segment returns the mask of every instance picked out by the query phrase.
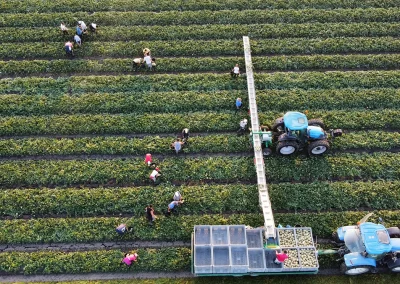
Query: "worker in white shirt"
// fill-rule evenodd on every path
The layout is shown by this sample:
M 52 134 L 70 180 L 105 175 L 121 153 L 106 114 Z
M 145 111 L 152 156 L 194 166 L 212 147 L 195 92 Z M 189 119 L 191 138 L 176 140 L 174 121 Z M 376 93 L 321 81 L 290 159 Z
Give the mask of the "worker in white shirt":
M 91 23 L 89 26 L 90 31 L 93 33 L 95 33 L 97 29 L 97 25 L 95 23 Z
M 233 69 L 232 68 L 231 75 L 233 77 L 239 77 L 240 73 L 239 65 L 237 63 Z
M 76 33 L 74 36 L 74 41 L 80 48 L 82 43 L 81 40 L 81 39 Z
M 152 64 L 152 60 L 149 54 L 149 52 L 144 58 L 144 60 L 146 64 L 146 66 L 150 69 L 152 69 L 153 65 Z
M 78 21 L 78 27 L 79 25 L 82 30 L 84 34 L 85 33 L 86 33 L 87 28 L 86 24 L 82 21 Z
M 64 35 L 68 34 L 68 29 L 64 23 L 62 22 L 60 26 L 60 28 Z
M 247 124 L 247 119 L 244 119 L 240 121 L 239 125 L 240 127 L 238 131 L 237 132 L 239 136 L 244 134 L 246 130 Z
M 152 172 L 149 177 L 154 183 L 155 184 L 157 180 L 157 179 L 160 175 L 161 177 L 160 170 L 157 166 Z

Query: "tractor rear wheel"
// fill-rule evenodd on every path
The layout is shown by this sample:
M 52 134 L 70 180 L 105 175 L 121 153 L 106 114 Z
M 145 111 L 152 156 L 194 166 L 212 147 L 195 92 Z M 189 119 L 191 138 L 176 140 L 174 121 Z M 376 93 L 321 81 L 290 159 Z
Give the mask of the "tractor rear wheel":
M 308 121 L 308 125 L 311 126 L 318 126 L 322 128 L 323 129 L 325 129 L 325 126 L 322 120 L 320 119 L 311 119 L 309 120 Z
M 279 142 L 276 148 L 276 151 L 281 155 L 286 156 L 290 155 L 294 153 L 298 150 L 299 146 L 297 142 L 293 141 L 283 141 Z
M 329 142 L 326 140 L 317 140 L 312 142 L 311 142 L 308 147 L 308 152 L 310 156 L 318 156 L 328 152 L 328 151 L 330 147 Z

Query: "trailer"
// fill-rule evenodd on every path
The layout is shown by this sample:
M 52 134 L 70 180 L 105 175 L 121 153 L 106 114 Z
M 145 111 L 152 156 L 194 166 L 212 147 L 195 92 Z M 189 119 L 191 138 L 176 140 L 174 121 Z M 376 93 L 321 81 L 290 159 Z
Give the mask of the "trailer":
M 244 225 L 200 225 L 194 227 L 191 244 L 192 252 L 192 273 L 197 276 L 244 276 L 249 275 L 253 276 L 264 275 L 291 274 L 317 274 L 319 266 L 317 254 L 312 235 L 312 229 L 307 227 L 285 228 L 275 228 L 277 238 L 264 242 L 264 232 L 263 228 L 251 228 Z M 289 260 L 284 263 L 278 264 L 274 262 L 277 252 L 281 252 L 287 249 L 289 256 Z

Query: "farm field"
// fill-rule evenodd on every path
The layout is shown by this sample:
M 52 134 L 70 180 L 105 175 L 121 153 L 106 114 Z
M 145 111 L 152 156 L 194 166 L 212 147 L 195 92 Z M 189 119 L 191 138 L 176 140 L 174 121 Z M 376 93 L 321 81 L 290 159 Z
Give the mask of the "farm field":
M 330 154 L 313 159 L 302 153 L 290 158 L 273 155 L 265 159 L 267 181 L 276 224 L 312 227 L 314 235 L 326 242 L 337 227 L 354 224 L 368 212 L 376 212 L 372 219 L 382 217 L 386 226 L 400 226 L 400 0 L 366 1 L 316 0 L 280 1 L 264 0 L 152 1 L 132 0 L 74 1 L 24 1 L 2 0 L 0 9 L 0 281 L 29 281 L 25 276 L 46 275 L 68 281 L 63 275 L 77 274 L 87 281 L 86 273 L 98 273 L 109 279 L 118 279 L 122 273 L 163 276 L 163 273 L 177 273 L 176 283 L 201 283 L 208 280 L 190 280 L 190 240 L 194 225 L 239 224 L 260 227 L 264 222 L 258 202 L 257 177 L 248 136 L 236 136 L 240 119 L 249 118 L 246 108 L 235 114 L 235 101 L 238 96 L 248 105 L 246 76 L 231 79 L 230 71 L 236 63 L 245 74 L 242 35 L 250 36 L 260 123 L 270 125 L 287 111 L 307 112 L 309 118 L 322 118 L 328 128 L 342 128 L 345 134 L 333 142 Z M 72 40 L 77 20 L 98 23 L 97 34 L 88 32 L 73 59 L 65 57 L 64 42 Z M 131 59 L 142 56 L 144 48 L 149 48 L 157 61 L 157 71 L 133 71 Z M 305 283 L 349 283 L 346 276 L 284 277 L 285 283 L 301 279 Z M 162 171 L 161 184 L 152 187 L 148 177 L 151 171 L 144 163 L 145 153 L 151 153 Z M 178 156 L 168 147 L 186 126 L 191 130 L 189 145 Z M 164 213 L 176 190 L 181 191 L 184 201 L 176 216 L 165 217 Z M 320 269 L 339 275 L 339 264 L 332 256 L 321 256 Z M 131 251 L 138 251 L 139 261 L 130 268 L 119 264 L 123 254 Z M 394 279 L 393 275 L 362 275 L 364 283 L 383 283 Z M 153 204 L 157 218 L 153 227 L 148 225 L 144 211 L 147 204 Z M 118 237 L 114 228 L 122 223 L 134 226 L 134 233 Z M 63 20 L 70 29 L 68 35 L 63 35 L 58 26 Z M 246 278 L 240 281 L 255 283 L 263 280 Z M 158 283 L 172 283 L 170 279 L 160 279 Z M 280 283 L 276 276 L 270 283 Z M 223 283 L 229 283 L 230 278 L 223 278 Z

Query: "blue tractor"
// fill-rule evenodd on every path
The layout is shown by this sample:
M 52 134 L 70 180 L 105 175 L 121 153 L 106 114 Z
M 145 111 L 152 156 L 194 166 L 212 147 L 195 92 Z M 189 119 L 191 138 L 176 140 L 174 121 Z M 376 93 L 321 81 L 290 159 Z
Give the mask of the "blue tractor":
M 370 272 L 374 273 L 377 272 L 377 266 L 387 266 L 393 272 L 400 272 L 400 229 L 396 227 L 385 228 L 384 224 L 377 224 L 366 221 L 374 213 L 370 213 L 359 221 L 357 225 L 340 227 L 333 235 L 335 241 L 341 245 L 338 251 L 340 255 L 344 257 L 344 262 L 341 268 L 344 273 L 350 275 L 356 275 Z
M 340 129 L 331 130 L 327 133 L 324 129 L 325 127 L 323 121 L 319 119 L 312 119 L 308 120 L 305 114 L 298 112 L 287 112 L 284 116 L 277 119 L 272 127 L 273 140 L 277 141 L 276 152 L 282 155 L 287 156 L 304 149 L 308 150 L 309 155 L 314 156 L 319 156 L 329 151 L 330 143 L 334 137 L 342 136 L 342 130 Z

